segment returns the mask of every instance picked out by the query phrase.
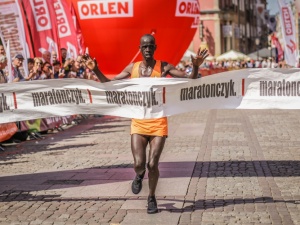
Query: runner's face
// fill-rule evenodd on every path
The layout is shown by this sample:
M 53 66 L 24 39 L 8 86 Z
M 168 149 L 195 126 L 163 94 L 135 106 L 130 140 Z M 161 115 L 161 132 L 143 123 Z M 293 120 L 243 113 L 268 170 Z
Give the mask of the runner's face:
M 140 43 L 140 50 L 142 54 L 144 59 L 152 59 L 155 51 L 156 50 L 156 46 L 154 40 L 150 38 L 146 37 L 142 39 Z

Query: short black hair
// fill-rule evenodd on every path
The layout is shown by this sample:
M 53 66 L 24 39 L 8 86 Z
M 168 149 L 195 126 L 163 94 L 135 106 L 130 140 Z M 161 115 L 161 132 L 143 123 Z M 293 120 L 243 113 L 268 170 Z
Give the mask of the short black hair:
M 55 60 L 52 64 L 53 66 L 57 65 L 61 65 L 61 62 L 59 60 Z
M 62 48 L 59 50 L 66 50 L 67 52 L 67 49 L 66 48 Z
M 144 34 L 140 39 L 140 44 L 145 38 L 149 38 L 152 42 L 153 40 L 154 45 L 156 43 L 155 38 L 153 35 L 149 34 Z
M 27 63 L 33 63 L 34 65 L 34 59 L 32 58 L 27 58 Z

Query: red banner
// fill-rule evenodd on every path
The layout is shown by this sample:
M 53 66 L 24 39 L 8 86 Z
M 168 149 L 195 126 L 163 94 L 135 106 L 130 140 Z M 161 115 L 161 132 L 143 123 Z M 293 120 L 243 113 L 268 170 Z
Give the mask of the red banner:
M 277 47 L 278 55 L 278 59 L 279 61 L 283 60 L 284 54 L 282 47 L 278 39 L 275 34 L 274 32 L 271 36 L 271 39 L 272 43 L 275 47 L 276 49 Z
M 75 21 L 71 12 L 72 9 L 70 5 L 64 0 L 54 0 L 54 5 L 57 23 L 57 26 L 58 34 L 60 42 L 60 46 L 69 50 L 70 55 L 72 58 L 76 58 L 78 54 L 80 49 L 78 45 L 79 44 L 77 40 L 77 31 L 75 25 Z
M 72 1 L 71 3 L 71 14 L 73 19 L 76 32 L 77 37 L 78 49 L 79 54 L 84 54 L 85 52 L 85 47 L 83 35 L 82 33 L 78 19 L 76 15 L 76 14 Z
M 0 143 L 11 138 L 17 131 L 18 129 L 15 123 L 7 123 L 5 124 L 0 124 Z
M 34 45 L 34 56 L 41 56 L 44 51 L 48 50 L 50 46 L 54 46 L 54 48 L 58 54 L 58 58 L 60 58 L 60 46 L 58 37 L 58 33 L 56 24 L 58 24 L 56 17 L 56 11 L 54 5 L 55 0 L 30 0 L 26 1 L 23 1 L 24 11 L 25 9 L 26 13 L 31 32 Z

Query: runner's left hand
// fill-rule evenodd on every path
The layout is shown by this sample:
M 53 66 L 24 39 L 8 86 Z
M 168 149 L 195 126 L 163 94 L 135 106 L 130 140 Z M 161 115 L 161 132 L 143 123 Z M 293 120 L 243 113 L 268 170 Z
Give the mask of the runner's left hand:
M 194 58 L 191 54 L 191 59 L 193 66 L 195 66 L 199 67 L 204 61 L 208 56 L 209 54 L 208 55 L 208 50 L 206 49 L 201 50 L 201 48 L 199 48 L 197 52 L 197 54 Z

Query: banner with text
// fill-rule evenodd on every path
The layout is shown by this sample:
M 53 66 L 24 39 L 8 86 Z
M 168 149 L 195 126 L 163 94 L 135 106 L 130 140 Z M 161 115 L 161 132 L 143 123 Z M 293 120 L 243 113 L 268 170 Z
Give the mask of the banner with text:
M 33 41 L 34 45 L 34 56 L 40 57 L 43 52 L 47 50 L 53 45 L 57 53 L 58 59 L 60 58 L 60 45 L 58 35 L 58 31 L 57 26 L 59 26 L 57 19 L 60 10 L 54 8 L 54 0 L 42 0 L 38 1 L 32 0 L 23 1 L 24 10 L 25 10 L 30 28 Z
M 284 55 L 286 63 L 291 66 L 296 67 L 297 65 L 298 50 L 297 37 L 297 33 L 295 25 L 295 18 L 289 2 L 284 0 L 278 0 L 280 15 L 281 28 L 283 37 L 284 47 Z
M 75 59 L 79 53 L 80 47 L 79 49 L 77 38 L 76 31 L 76 30 L 73 19 L 71 11 L 71 4 L 68 4 L 68 2 L 64 0 L 56 0 L 55 2 L 54 0 L 54 5 L 57 23 L 58 35 L 60 43 L 61 48 L 65 48 L 70 50 L 70 56 Z
M 91 80 L 75 79 L 46 80 L 33 81 L 5 84 L 0 84 L 0 123 L 19 121 L 58 116 L 64 116 L 76 114 L 99 114 L 142 119 L 155 118 L 204 109 L 300 109 L 300 69 L 247 69 L 221 73 L 194 80 L 189 79 L 161 78 L 157 79 L 151 78 L 142 78 L 130 79 L 100 83 Z
M 8 41 L 10 44 L 10 50 L 6 49 L 6 54 L 13 57 L 17 54 L 22 54 L 26 61 L 27 57 L 33 56 L 33 51 L 31 43 L 30 38 L 28 27 L 25 16 L 23 10 L 21 6 L 20 0 L 2 0 L 0 3 L 0 36 L 3 46 L 8 46 Z M 21 68 L 22 73 L 26 76 L 28 75 L 27 64 L 24 63 L 24 68 Z

